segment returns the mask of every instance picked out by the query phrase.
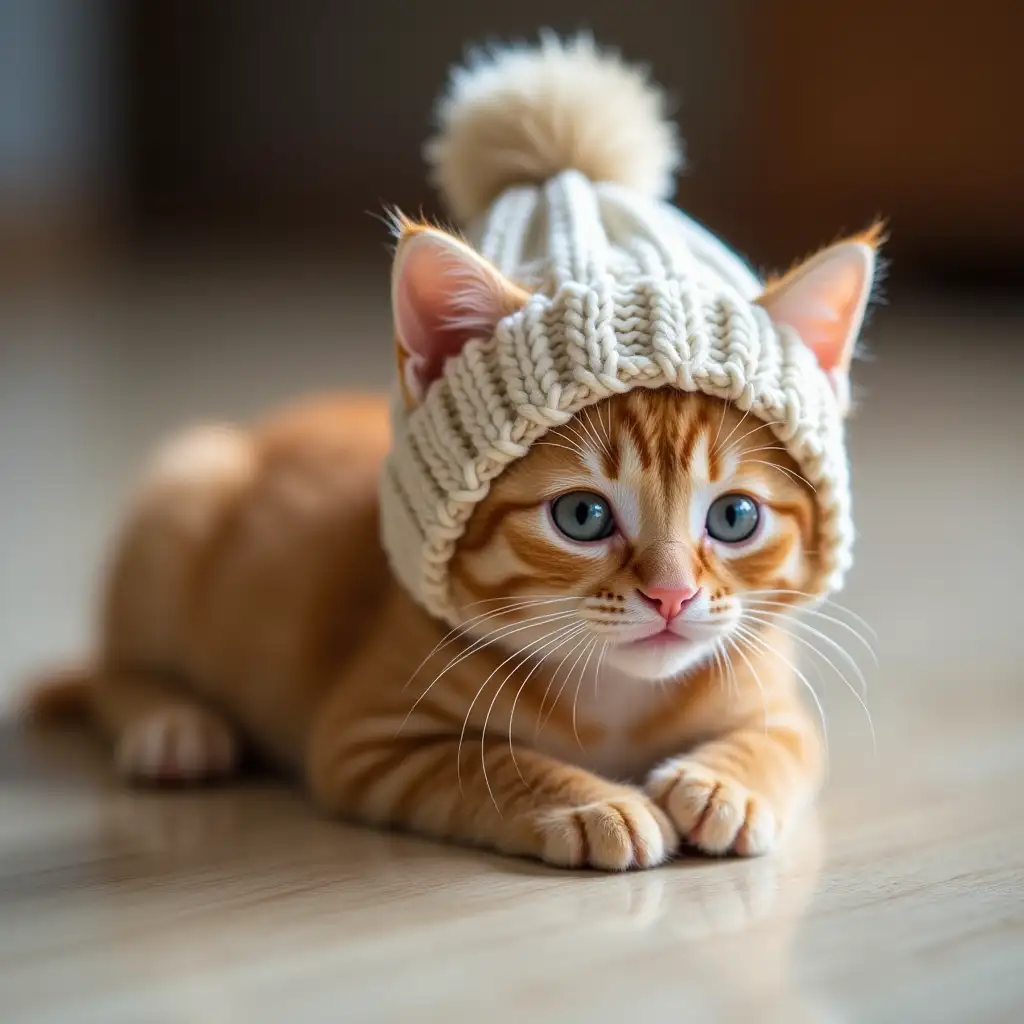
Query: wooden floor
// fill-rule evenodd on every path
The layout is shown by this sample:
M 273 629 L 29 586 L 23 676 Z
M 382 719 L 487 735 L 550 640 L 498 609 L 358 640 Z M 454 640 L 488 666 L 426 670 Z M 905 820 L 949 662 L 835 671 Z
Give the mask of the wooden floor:
M 100 747 L 81 734 L 27 735 L 10 717 L 0 728 L 0 1022 L 443 1021 L 1021 1021 L 1024 1017 L 1024 639 L 1018 581 L 1024 578 L 1024 413 L 1018 396 L 1024 363 L 1024 313 L 922 305 L 881 315 L 873 334 L 875 361 L 861 368 L 865 408 L 851 427 L 860 543 L 858 566 L 843 602 L 878 628 L 878 669 L 864 656 L 877 753 L 861 705 L 837 678 L 823 678 L 833 774 L 820 811 L 781 856 L 752 862 L 685 859 L 658 871 L 619 876 L 573 873 L 320 821 L 300 795 L 271 778 L 194 794 L 129 792 L 116 785 Z M 175 280 L 112 282 L 57 304 L 38 296 L 0 313 L 0 388 L 0 690 L 9 703 L 26 669 L 71 654 L 86 641 L 88 590 L 119 493 L 145 449 L 177 419 L 221 411 L 239 415 L 333 377 L 360 343 L 387 339 L 378 286 L 357 309 L 326 282 L 194 288 Z M 388 348 L 366 349 L 351 382 L 363 386 L 384 381 Z

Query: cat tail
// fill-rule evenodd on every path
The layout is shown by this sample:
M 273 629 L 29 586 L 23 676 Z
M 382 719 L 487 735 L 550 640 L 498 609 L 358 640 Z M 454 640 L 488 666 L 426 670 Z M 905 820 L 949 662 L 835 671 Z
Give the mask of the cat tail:
M 32 680 L 21 703 L 21 717 L 33 724 L 43 725 L 87 720 L 92 714 L 97 678 L 94 668 L 86 664 L 58 669 Z
M 505 189 L 519 184 L 541 184 L 565 170 L 577 170 L 593 182 L 614 182 L 655 198 L 669 198 L 674 190 L 674 174 L 682 165 L 682 146 L 675 125 L 666 118 L 665 94 L 649 81 L 646 68 L 626 64 L 616 53 L 599 48 L 588 34 L 565 40 L 543 33 L 538 45 L 502 47 L 473 52 L 466 64 L 453 70 L 447 88 L 436 105 L 437 132 L 424 149 L 433 179 L 454 218 L 463 226 L 482 214 Z

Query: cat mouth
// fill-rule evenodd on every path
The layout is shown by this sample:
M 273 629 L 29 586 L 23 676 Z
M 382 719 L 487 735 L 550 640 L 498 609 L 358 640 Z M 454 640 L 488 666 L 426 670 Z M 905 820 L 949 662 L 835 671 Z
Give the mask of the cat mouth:
M 648 650 L 670 648 L 674 646 L 693 644 L 693 640 L 674 631 L 666 625 L 659 630 L 638 638 L 626 641 L 622 646 L 637 649 Z
M 689 647 L 717 640 L 722 631 L 721 626 L 690 620 L 677 620 L 671 623 L 663 622 L 657 626 L 652 623 L 647 632 L 625 639 L 621 643 L 622 647 L 637 650 L 650 650 Z

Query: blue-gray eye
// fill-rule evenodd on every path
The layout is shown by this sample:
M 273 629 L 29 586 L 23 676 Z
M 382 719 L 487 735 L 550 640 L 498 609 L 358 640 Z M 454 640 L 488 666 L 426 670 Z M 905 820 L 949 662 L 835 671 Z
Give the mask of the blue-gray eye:
M 599 494 L 585 491 L 574 491 L 563 495 L 554 500 L 551 505 L 552 517 L 559 530 L 568 537 L 576 541 L 586 542 L 604 539 L 614 533 L 614 521 L 608 501 Z
M 754 500 L 744 494 L 727 494 L 719 497 L 712 504 L 707 514 L 706 526 L 708 534 L 715 539 L 727 543 L 738 543 L 750 538 L 757 528 L 760 516 L 759 506 Z

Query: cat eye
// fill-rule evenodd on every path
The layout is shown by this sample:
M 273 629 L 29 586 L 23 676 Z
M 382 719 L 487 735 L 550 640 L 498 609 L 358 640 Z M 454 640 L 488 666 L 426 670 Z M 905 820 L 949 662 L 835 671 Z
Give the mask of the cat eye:
M 552 518 L 560 531 L 570 539 L 581 542 L 587 542 L 605 539 L 613 533 L 615 525 L 609 502 L 599 494 L 586 491 L 574 491 L 560 496 L 551 503 Z
M 707 514 L 706 525 L 708 534 L 716 540 L 726 543 L 738 543 L 750 538 L 757 528 L 760 518 L 759 504 L 745 494 L 731 493 L 719 497 L 712 504 Z

